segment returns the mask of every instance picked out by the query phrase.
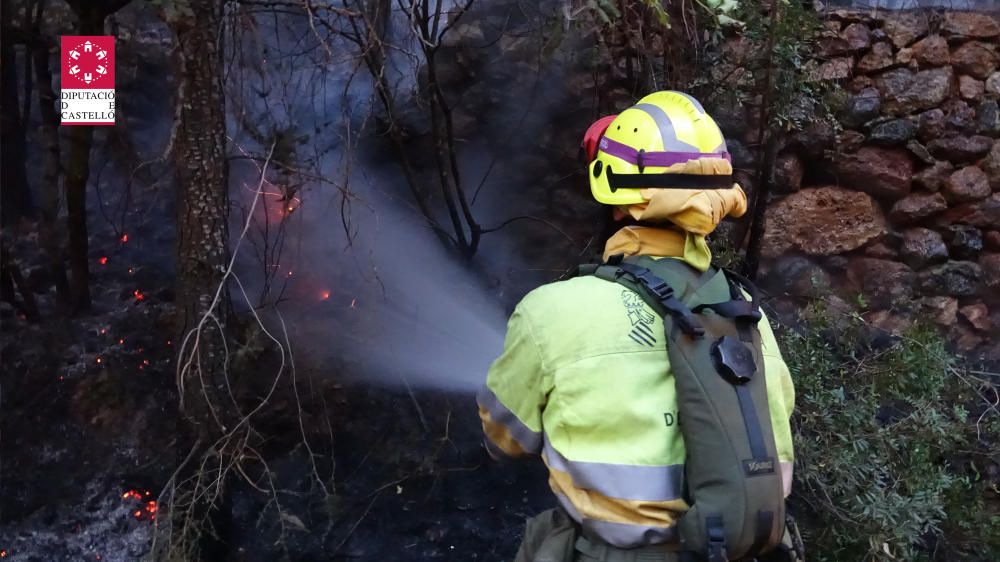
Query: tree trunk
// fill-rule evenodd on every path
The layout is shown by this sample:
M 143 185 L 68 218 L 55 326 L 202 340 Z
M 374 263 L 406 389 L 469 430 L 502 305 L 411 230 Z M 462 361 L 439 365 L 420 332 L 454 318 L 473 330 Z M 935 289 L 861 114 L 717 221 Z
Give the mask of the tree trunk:
M 31 213 L 31 198 L 26 174 L 25 141 L 25 132 L 20 114 L 16 60 L 11 21 L 12 12 L 9 0 L 1 0 L 0 5 L 0 144 L 3 148 L 0 152 L 0 183 L 4 187 L 0 192 L 0 209 L 2 209 L 2 222 L 7 223 Z
M 69 153 L 64 184 L 67 209 L 67 223 L 69 239 L 69 256 L 71 276 L 71 288 L 74 312 L 88 312 L 92 303 L 89 288 L 89 239 L 86 210 L 86 193 L 90 170 L 90 158 L 93 141 L 93 126 L 73 126 L 69 134 Z M 71 4 L 79 20 L 79 34 L 84 35 L 99 35 L 103 33 L 103 22 L 108 12 L 101 9 L 99 5 Z
M 56 289 L 58 306 L 67 313 L 71 307 L 71 298 L 64 260 L 64 249 L 62 245 L 62 234 L 58 226 L 61 168 L 60 169 L 59 116 L 56 106 L 58 100 L 52 86 L 49 45 L 40 39 L 33 46 L 34 71 L 39 99 L 39 106 L 42 124 L 40 130 L 44 153 L 40 193 L 39 241 L 48 261 L 48 266 Z
M 32 322 L 38 322 L 40 317 L 33 292 L 26 284 L 20 272 L 19 268 L 10 255 L 6 246 L 0 241 L 0 299 L 8 302 L 17 308 L 21 309 L 26 319 Z M 18 304 L 15 295 L 19 291 L 23 301 Z
M 199 456 L 216 454 L 208 447 L 222 435 L 225 419 L 216 419 L 212 406 L 221 417 L 220 406 L 228 412 L 225 387 L 225 356 L 224 341 L 229 320 L 228 294 L 223 283 L 228 263 L 228 168 L 225 156 L 225 107 L 223 87 L 222 5 L 222 0 L 187 0 L 171 22 L 177 34 L 179 65 L 179 120 L 173 152 L 173 161 L 177 191 L 177 276 L 178 342 L 193 329 L 202 330 L 196 352 L 184 349 L 180 362 L 196 357 L 198 368 L 181 372 L 183 387 L 181 415 L 189 445 L 204 444 L 205 452 L 197 451 Z M 207 497 L 192 507 L 198 520 L 210 521 L 213 533 L 203 529 L 173 534 L 171 550 L 193 560 L 219 560 L 225 538 L 225 482 L 220 482 L 222 503 L 210 504 Z M 208 313 L 217 319 L 199 327 L 200 320 Z M 180 447 L 179 455 L 186 458 L 191 448 Z M 198 471 L 200 463 L 195 462 L 184 470 Z
M 66 170 L 64 186 L 66 193 L 70 270 L 72 275 L 71 288 L 75 311 L 81 312 L 89 311 L 91 304 L 91 297 L 89 289 L 89 243 L 86 210 L 86 190 L 90 172 L 90 159 L 93 142 L 93 126 L 73 126 L 70 132 L 70 149 Z M 67 0 L 79 21 L 79 35 L 104 35 L 104 19 L 127 4 L 129 0 Z
M 772 76 L 774 72 L 773 56 L 781 7 L 780 3 L 775 3 L 770 14 L 768 43 L 765 52 L 770 54 L 761 91 L 761 104 L 757 146 L 760 153 L 757 172 L 758 186 L 750 206 L 751 223 L 749 240 L 743 274 L 752 280 L 756 280 L 761 259 L 763 235 L 765 230 L 766 208 L 770 192 L 774 161 L 777 149 L 777 133 L 771 128 Z
M 91 126 L 74 126 L 69 134 L 70 151 L 66 167 L 65 185 L 69 242 L 69 256 L 71 276 L 71 290 L 74 312 L 88 312 L 92 303 L 89 288 L 89 245 L 86 210 L 86 191 L 90 170 L 90 156 L 93 140 L 93 130 Z
M 190 27 L 178 31 L 182 73 L 180 80 L 180 119 L 173 152 L 177 198 L 177 302 L 179 312 L 180 330 L 182 334 L 195 327 L 204 314 L 209 310 L 228 264 L 228 217 L 227 168 L 225 154 L 224 100 L 222 82 L 222 48 L 219 42 L 221 2 L 214 0 L 190 0 L 195 19 Z M 203 349 L 202 357 L 211 363 L 215 349 Z M 224 329 L 227 322 L 226 314 L 217 314 Z M 226 302 L 226 294 L 224 290 L 220 302 Z
M 775 158 L 777 151 L 777 134 L 772 132 L 765 143 L 760 149 L 760 163 L 757 176 L 758 180 L 758 185 L 749 214 L 751 218 L 749 238 L 743 270 L 743 274 L 751 280 L 756 280 L 761 260 L 763 239 L 766 227 L 766 218 L 767 202 L 770 197 L 771 185 Z

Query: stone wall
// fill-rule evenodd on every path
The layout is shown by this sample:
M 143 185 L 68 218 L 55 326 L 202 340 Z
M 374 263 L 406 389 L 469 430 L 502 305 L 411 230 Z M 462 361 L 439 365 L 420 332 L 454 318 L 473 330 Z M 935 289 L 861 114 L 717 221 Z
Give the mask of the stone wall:
M 1000 360 L 1000 129 L 1000 15 L 965 12 L 923 11 L 869 13 L 842 10 L 827 12 L 816 78 L 841 82 L 847 97 L 838 117 L 842 130 L 816 129 L 792 138 L 778 156 L 774 179 L 775 197 L 769 202 L 765 252 L 769 287 L 795 298 L 833 292 L 844 306 L 860 307 L 872 324 L 897 333 L 920 317 L 940 325 L 958 349 Z

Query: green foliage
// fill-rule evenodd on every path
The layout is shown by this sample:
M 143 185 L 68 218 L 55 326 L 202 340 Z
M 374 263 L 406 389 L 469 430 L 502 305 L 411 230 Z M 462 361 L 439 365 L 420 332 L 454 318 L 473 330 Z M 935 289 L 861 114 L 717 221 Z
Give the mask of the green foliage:
M 717 231 L 707 237 L 707 242 L 712 254 L 712 263 L 717 266 L 729 269 L 739 270 L 742 265 L 742 256 L 738 248 L 733 245 L 728 235 L 724 232 Z
M 997 415 L 978 396 L 975 382 L 955 367 L 955 360 L 946 352 L 942 338 L 934 330 L 918 325 L 885 349 L 875 350 L 866 346 L 866 328 L 857 317 L 836 317 L 820 305 L 812 305 L 804 335 L 785 333 L 783 350 L 796 385 L 796 499 L 806 503 L 805 525 L 811 560 L 1000 560 L 1000 517 L 984 501 L 988 495 L 998 500 L 997 491 L 984 484 L 980 469 L 995 464 L 1000 453 Z
M 607 25 L 621 16 L 621 13 L 616 6 L 611 0 L 587 0 L 586 7 L 601 21 Z
M 640 0 L 642 4 L 643 4 L 663 27 L 670 28 L 670 21 L 669 16 L 666 10 L 666 2 L 658 0 Z
M 859 310 L 867 310 L 869 307 L 869 303 L 866 297 L 862 292 L 858 292 L 855 296 L 855 303 Z
M 773 21 L 769 10 L 760 10 L 760 1 L 746 1 L 741 4 L 734 17 L 743 22 L 743 35 L 755 44 L 764 47 L 761 58 L 753 60 L 753 65 L 759 67 L 749 69 L 756 75 L 767 72 L 767 67 L 771 67 L 771 91 L 768 95 L 772 110 L 772 125 L 782 129 L 801 128 L 816 112 L 818 100 L 822 100 L 829 88 L 828 84 L 809 80 L 809 62 L 814 59 L 816 37 L 821 29 L 821 22 L 816 12 L 802 2 L 785 2 L 781 4 L 780 17 Z M 766 50 L 773 32 L 773 50 L 768 54 Z
M 664 28 L 670 28 L 670 19 L 666 9 L 666 3 L 661 0 L 586 0 L 582 8 L 592 14 L 601 24 L 610 24 L 622 17 L 623 11 L 632 9 L 638 6 L 644 7 Z
M 758 0 L 744 0 L 736 6 L 723 1 L 717 8 L 714 2 L 698 4 L 712 16 L 709 21 L 715 23 L 702 30 L 706 40 L 702 55 L 701 71 L 689 87 L 710 107 L 728 107 L 732 110 L 741 110 L 748 105 L 755 104 L 759 95 L 769 109 L 769 125 L 772 130 L 800 130 L 810 122 L 819 119 L 835 123 L 832 105 L 836 105 L 840 89 L 836 84 L 813 79 L 816 56 L 816 41 L 822 29 L 822 22 L 818 14 L 804 2 L 781 2 L 779 18 L 772 18 L 769 2 Z M 736 37 L 746 42 L 741 47 L 733 48 Z

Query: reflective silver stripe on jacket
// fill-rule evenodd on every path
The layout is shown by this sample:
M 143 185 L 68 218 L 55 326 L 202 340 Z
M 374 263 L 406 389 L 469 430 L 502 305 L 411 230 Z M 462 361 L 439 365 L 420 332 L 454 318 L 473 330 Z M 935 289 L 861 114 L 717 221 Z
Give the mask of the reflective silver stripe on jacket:
M 608 463 L 571 461 L 562 456 L 546 438 L 544 442 L 544 455 L 550 467 L 570 475 L 575 487 L 593 491 L 610 498 L 627 500 L 666 501 L 681 499 L 684 474 L 684 464 L 656 466 L 615 464 Z
M 607 543 L 620 548 L 633 548 L 643 546 L 678 542 L 679 538 L 676 525 L 665 527 L 637 524 L 630 524 L 604 521 L 582 517 L 567 496 L 557 493 L 556 496 L 561 505 L 572 518 L 588 533 L 596 536 Z
M 793 478 L 793 461 L 779 461 L 782 479 L 784 497 L 788 497 L 791 493 Z
M 492 390 L 484 385 L 477 395 L 477 402 L 479 406 L 485 408 L 493 421 L 507 428 L 513 438 L 526 452 L 537 453 L 541 450 L 542 434 L 531 430 L 508 408 L 502 403 Z

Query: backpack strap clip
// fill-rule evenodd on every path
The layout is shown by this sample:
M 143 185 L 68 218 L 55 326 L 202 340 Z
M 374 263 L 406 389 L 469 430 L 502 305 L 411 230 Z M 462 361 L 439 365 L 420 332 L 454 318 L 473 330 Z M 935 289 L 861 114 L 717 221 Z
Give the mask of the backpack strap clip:
M 649 269 L 629 263 L 624 262 L 618 265 L 619 276 L 628 275 L 644 288 L 648 293 L 655 297 L 660 305 L 673 317 L 677 327 L 684 333 L 689 336 L 698 338 L 704 336 L 704 329 L 695 317 L 691 310 L 687 307 L 677 298 L 673 289 L 668 283 L 654 274 Z
M 718 516 L 710 516 L 705 519 L 706 524 L 707 544 L 707 562 L 728 562 L 729 559 L 726 544 L 725 533 L 723 525 L 722 518 Z

